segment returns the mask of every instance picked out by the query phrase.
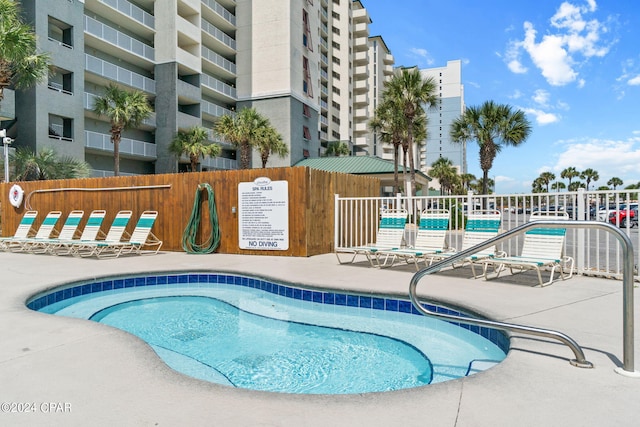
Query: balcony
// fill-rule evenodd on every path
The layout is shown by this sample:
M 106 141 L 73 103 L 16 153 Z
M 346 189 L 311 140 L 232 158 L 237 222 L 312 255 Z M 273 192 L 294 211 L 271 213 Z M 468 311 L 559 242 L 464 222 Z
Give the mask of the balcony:
M 210 35 L 213 39 L 230 49 L 234 52 L 236 51 L 236 41 L 231 37 L 203 18 L 201 21 L 201 25 L 202 31 L 206 34 Z
M 106 44 L 119 48 L 108 52 L 116 56 L 121 56 L 123 50 L 136 57 L 145 59 L 152 62 L 155 62 L 155 52 L 154 48 L 90 17 L 85 16 L 84 25 L 84 32 L 95 37 Z
M 237 99 L 236 88 L 233 87 L 207 74 L 202 73 L 201 78 L 201 85 L 206 88 L 212 90 L 218 94 L 224 95 L 228 97 L 229 101 L 236 102 Z
M 84 91 L 83 100 L 85 110 L 93 111 L 95 104 L 95 99 L 98 98 L 98 95 Z M 142 124 L 152 128 L 156 128 L 156 116 L 154 111 L 150 117 L 142 121 Z
M 221 157 L 217 157 L 213 158 L 207 156 L 203 159 L 201 159 L 201 167 L 205 167 L 209 169 L 228 170 L 233 170 L 238 168 L 237 160 L 230 159 Z
M 98 2 L 105 4 L 127 16 L 141 24 L 155 30 L 155 17 L 142 9 L 126 0 L 98 0 Z
M 232 111 L 210 102 L 203 100 L 201 102 L 201 110 L 202 114 L 205 114 L 215 118 L 225 115 L 235 116 L 235 112 Z
M 152 94 L 156 94 L 156 85 L 155 81 L 151 79 L 108 62 L 88 54 L 85 54 L 85 70 L 107 79 L 121 83 L 126 85 Z
M 214 0 L 202 0 L 202 4 L 206 6 L 214 12 L 218 17 L 223 19 L 229 26 L 236 27 L 236 18 L 234 14 L 229 11 L 216 1 Z
M 229 73 L 230 76 L 235 77 L 236 75 L 236 64 L 228 60 L 222 56 L 215 52 L 205 46 L 202 46 L 201 51 L 201 55 L 203 59 Z
M 120 154 L 125 156 L 153 160 L 157 159 L 156 150 L 156 144 L 123 137 L 119 145 Z M 113 153 L 113 145 L 111 142 L 111 135 L 85 130 L 85 147 L 93 150 L 104 151 Z

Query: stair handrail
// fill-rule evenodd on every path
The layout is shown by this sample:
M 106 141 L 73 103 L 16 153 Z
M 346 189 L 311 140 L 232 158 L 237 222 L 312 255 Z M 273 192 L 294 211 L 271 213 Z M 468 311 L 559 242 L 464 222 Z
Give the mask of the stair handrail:
M 546 220 L 525 223 L 477 245 L 462 251 L 455 253 L 443 260 L 426 267 L 415 273 L 410 280 L 409 295 L 413 305 L 421 314 L 464 324 L 476 325 L 506 331 L 512 331 L 554 339 L 558 340 L 566 345 L 573 351 L 575 359 L 570 359 L 570 363 L 574 366 L 586 368 L 592 368 L 593 364 L 585 359 L 584 353 L 576 341 L 567 335 L 557 331 L 484 319 L 472 318 L 433 312 L 422 306 L 416 294 L 418 282 L 425 276 L 436 272 L 456 261 L 466 258 L 483 249 L 488 248 L 533 228 L 563 228 L 567 229 L 592 228 L 601 229 L 613 234 L 622 246 L 623 258 L 623 366 L 615 369 L 617 373 L 627 376 L 640 377 L 639 373 L 634 370 L 634 282 L 633 273 L 634 265 L 633 246 L 629 237 L 618 228 L 606 222 L 590 221 Z

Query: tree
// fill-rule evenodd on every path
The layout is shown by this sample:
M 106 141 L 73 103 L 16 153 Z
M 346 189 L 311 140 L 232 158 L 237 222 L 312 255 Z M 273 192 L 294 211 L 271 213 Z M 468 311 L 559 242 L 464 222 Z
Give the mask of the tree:
M 556 181 L 551 184 L 551 189 L 556 190 L 558 193 L 561 189 L 565 189 L 566 188 L 566 184 L 560 181 Z
M 612 177 L 608 182 L 607 180 L 607 185 L 613 187 L 613 190 L 616 190 L 616 187 L 619 186 L 623 185 L 623 181 L 620 178 L 616 177 Z
M 424 123 L 425 129 L 422 135 L 426 136 L 426 114 L 423 118 L 424 112 L 423 105 L 432 106 L 436 104 L 437 100 L 435 78 L 424 78 L 418 68 L 399 68 L 390 80 L 384 83 L 385 88 L 382 97 L 382 102 L 388 101 L 390 106 L 394 106 L 399 110 L 393 117 L 401 123 L 400 114 L 404 115 L 404 121 L 406 132 L 401 141 L 407 146 L 405 152 L 409 152 L 409 166 L 411 179 L 412 195 L 416 192 L 414 147 L 415 139 L 415 124 L 420 121 Z
M 221 151 L 221 147 L 217 144 L 212 144 L 208 143 L 208 133 L 206 129 L 202 127 L 196 126 L 186 130 L 179 130 L 175 137 L 171 142 L 169 147 L 169 151 L 179 157 L 184 154 L 188 156 L 190 161 L 191 171 L 196 173 L 199 159 L 206 156 L 215 157 L 219 155 Z
M 444 195 L 448 190 L 449 194 L 457 180 L 457 170 L 453 165 L 452 161 L 443 157 L 441 157 L 433 162 L 429 171 L 429 174 L 434 178 L 438 179 L 440 186 L 440 194 Z
M 542 172 L 539 177 L 541 185 L 545 186 L 546 190 L 546 192 L 549 192 L 549 185 L 556 177 L 554 173 L 546 171 L 548 172 Z
M 496 155 L 505 146 L 517 146 L 525 142 L 531 132 L 531 124 L 521 110 L 514 111 L 511 106 L 497 104 L 492 101 L 487 101 L 479 107 L 474 106 L 470 107 L 457 119 L 452 123 L 450 133 L 451 137 L 454 142 L 462 143 L 474 140 L 478 142 L 480 166 L 483 172 L 483 181 L 482 194 L 488 194 L 488 187 L 489 173 Z
M 281 135 L 273 127 L 269 126 L 261 130 L 255 145 L 255 147 L 260 153 L 262 165 L 262 168 L 266 168 L 266 165 L 271 154 L 275 154 L 282 158 L 289 153 L 288 146 L 284 143 Z
M 546 192 L 545 189 L 543 180 L 540 176 L 533 181 L 532 186 L 532 193 L 541 193 L 548 192 L 548 189 Z
M 215 133 L 235 146 L 240 152 L 239 169 L 248 169 L 250 166 L 252 146 L 256 145 L 263 129 L 271 126 L 269 120 L 261 115 L 255 108 L 244 107 L 234 115 L 223 115 L 215 124 L 213 129 Z
M 472 183 L 477 179 L 474 174 L 466 173 L 465 174 L 461 174 L 460 177 L 461 184 L 464 190 L 466 191 L 470 190 L 471 184 Z
M 350 153 L 348 144 L 342 141 L 333 141 L 328 143 L 327 148 L 324 154 L 325 157 L 333 156 L 338 157 L 344 155 L 349 155 Z
M 573 181 L 568 187 L 568 191 L 576 191 L 580 188 L 585 188 L 585 184 L 583 182 L 579 181 Z
M 58 158 L 54 150 L 49 148 L 44 148 L 37 154 L 27 148 L 19 147 L 11 157 L 11 163 L 13 164 L 15 181 L 25 181 L 44 180 L 63 179 L 84 178 L 90 176 L 90 167 L 86 162 L 78 160 L 69 156 Z
M 568 179 L 568 181 L 567 188 L 571 189 L 572 179 L 580 176 L 580 174 L 575 167 L 567 167 L 562 171 L 560 176 L 564 179 Z
M 0 103 L 3 99 L 5 88 L 12 86 L 18 89 L 26 89 L 46 80 L 49 72 L 50 54 L 38 52 L 36 35 L 31 26 L 23 22 L 20 13 L 19 3 L 13 0 L 0 0 Z
M 103 96 L 96 98 L 94 106 L 94 112 L 100 116 L 108 116 L 110 123 L 111 142 L 114 144 L 114 175 L 119 176 L 120 171 L 119 144 L 121 140 L 123 131 L 139 126 L 142 121 L 151 115 L 152 109 L 145 94 L 140 91 L 133 91 L 131 92 L 121 89 L 116 85 L 112 83 L 108 87 Z
M 376 109 L 374 116 L 369 125 L 374 132 L 378 133 L 382 142 L 393 145 L 394 173 L 394 195 L 399 192 L 398 172 L 399 158 L 399 149 L 402 144 L 402 136 L 406 129 L 406 119 L 394 104 L 394 100 L 386 96 Z
M 597 181 L 599 180 L 599 176 L 598 172 L 593 169 L 589 168 L 585 170 L 580 174 L 581 178 L 585 180 L 586 188 L 587 192 L 589 189 L 589 185 L 591 181 Z

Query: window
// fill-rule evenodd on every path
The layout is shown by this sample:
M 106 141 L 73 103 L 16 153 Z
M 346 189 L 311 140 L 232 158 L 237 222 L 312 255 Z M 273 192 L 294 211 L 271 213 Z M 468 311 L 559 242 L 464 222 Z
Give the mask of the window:
M 303 115 L 306 117 L 311 117 L 311 114 L 309 106 L 307 104 L 303 104 Z
M 307 126 L 303 126 L 303 138 L 306 140 L 311 140 L 311 136 L 309 128 Z
M 60 116 L 52 114 L 49 114 L 49 121 L 48 132 L 50 138 L 68 141 L 73 141 L 73 119 Z
M 303 57 L 303 73 L 304 77 L 303 84 L 303 91 L 307 96 L 312 98 L 313 96 L 313 92 L 311 80 L 309 62 L 307 57 Z
M 309 16 L 307 11 L 303 9 L 302 18 L 303 16 L 303 44 L 308 50 L 313 51 L 309 21 Z
M 333 13 L 332 11 L 332 17 L 337 21 L 341 20 L 340 19 L 340 14 L 334 11 Z
M 340 119 L 337 117 L 332 115 L 332 122 L 338 124 L 339 126 L 340 122 Z
M 65 94 L 72 95 L 73 93 L 73 73 L 69 71 L 56 67 L 52 67 L 49 74 L 48 87 L 49 89 L 60 92 Z
M 340 29 L 336 27 L 332 27 L 332 32 L 337 35 L 340 35 Z
M 62 46 L 68 48 L 73 49 L 73 35 L 72 31 L 73 27 L 65 23 L 50 16 L 48 16 L 48 39 L 52 41 L 57 42 Z

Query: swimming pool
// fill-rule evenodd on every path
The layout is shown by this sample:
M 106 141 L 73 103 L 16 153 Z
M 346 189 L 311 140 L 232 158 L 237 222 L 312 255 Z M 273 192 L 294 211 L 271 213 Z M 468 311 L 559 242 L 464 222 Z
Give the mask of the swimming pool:
M 419 315 L 408 300 L 310 289 L 237 274 L 191 272 L 98 279 L 88 282 L 70 284 L 35 296 L 27 302 L 29 308 L 43 312 L 98 321 L 127 331 L 145 340 L 170 367 L 185 374 L 205 380 L 237 387 L 293 393 L 322 394 L 362 393 L 410 388 L 461 377 L 489 367 L 502 360 L 508 350 L 508 340 L 502 332 L 476 326 L 458 325 Z M 461 314 L 446 307 L 425 305 L 429 310 L 451 314 Z

